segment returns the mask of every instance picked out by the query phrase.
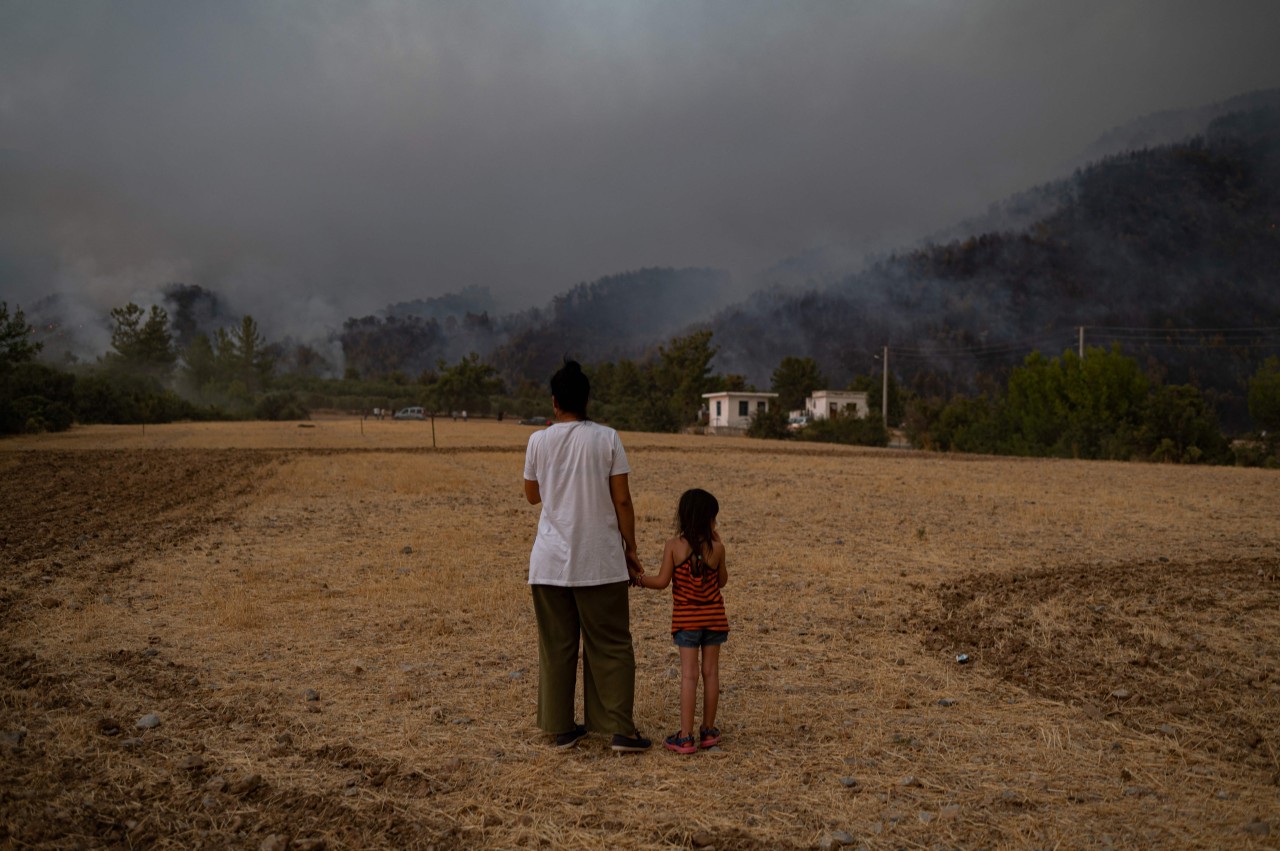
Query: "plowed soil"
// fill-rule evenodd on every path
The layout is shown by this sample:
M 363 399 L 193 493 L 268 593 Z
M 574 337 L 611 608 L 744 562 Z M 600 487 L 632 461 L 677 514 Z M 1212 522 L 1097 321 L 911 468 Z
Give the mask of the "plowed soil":
M 683 758 L 660 750 L 619 758 L 599 736 L 561 754 L 535 728 L 536 642 L 524 576 L 537 513 L 519 495 L 525 427 L 438 422 L 437 450 L 423 424 L 321 424 L 304 436 L 282 424 L 263 441 L 227 426 L 147 428 L 146 442 L 107 429 L 0 445 L 0 847 L 29 848 L 830 847 L 849 837 L 862 847 L 1279 847 L 1280 814 L 1280 477 L 1269 471 L 996 459 L 626 434 L 644 558 L 653 570 L 681 490 L 702 485 L 718 495 L 732 578 L 725 592 L 733 629 L 721 663 L 723 750 Z M 665 595 L 634 591 L 632 619 L 637 651 L 637 724 L 657 741 L 677 723 L 678 680 Z
M 1275 557 L 1174 564 L 1164 561 L 1125 564 L 1087 571 L 1057 569 L 997 576 L 979 574 L 940 584 L 937 603 L 920 625 L 932 632 L 924 646 L 937 649 L 953 646 L 974 648 L 967 655 L 990 666 L 997 675 L 1045 698 L 1079 704 L 1091 718 L 1111 717 L 1138 733 L 1187 737 L 1201 751 L 1264 770 L 1276 767 L 1275 742 L 1262 731 L 1274 732 L 1280 717 L 1274 713 L 1280 663 L 1272 636 L 1280 606 L 1280 568 Z M 1043 614 L 1047 610 L 1059 613 L 1053 620 Z

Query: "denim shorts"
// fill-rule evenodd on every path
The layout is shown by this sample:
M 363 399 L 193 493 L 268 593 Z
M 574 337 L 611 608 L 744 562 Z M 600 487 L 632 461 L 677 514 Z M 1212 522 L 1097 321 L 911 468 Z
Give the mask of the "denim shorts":
M 729 632 L 706 629 L 686 629 L 673 633 L 673 641 L 678 647 L 695 648 L 725 644 Z

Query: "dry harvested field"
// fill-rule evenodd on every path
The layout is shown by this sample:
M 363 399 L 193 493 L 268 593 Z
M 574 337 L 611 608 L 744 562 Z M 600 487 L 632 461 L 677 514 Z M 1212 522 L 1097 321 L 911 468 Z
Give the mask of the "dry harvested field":
M 601 736 L 556 753 L 532 725 L 538 660 L 525 572 L 537 511 L 522 500 L 520 481 L 527 426 L 471 421 L 429 424 L 331 419 L 308 424 L 233 424 L 98 428 L 0 442 L 0 846 L 201 848 L 811 848 L 848 842 L 869 848 L 963 847 L 1162 848 L 1278 847 L 1280 822 L 1280 479 L 1276 471 L 966 457 L 700 437 L 626 434 L 644 562 L 655 569 L 679 492 L 697 484 L 719 495 L 732 579 L 725 593 L 734 630 L 722 656 L 722 750 L 683 758 L 663 751 L 616 757 Z M 677 725 L 678 683 L 665 594 L 633 591 L 639 725 L 656 739 Z

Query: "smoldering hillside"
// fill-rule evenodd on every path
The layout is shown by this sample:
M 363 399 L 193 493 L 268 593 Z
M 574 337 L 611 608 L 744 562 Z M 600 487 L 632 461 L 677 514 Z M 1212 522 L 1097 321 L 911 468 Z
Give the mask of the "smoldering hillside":
M 921 393 L 978 392 L 1034 350 L 1053 355 L 1077 346 L 1082 325 L 1087 346 L 1119 345 L 1170 383 L 1197 383 L 1229 415 L 1243 406 L 1244 382 L 1263 358 L 1280 350 L 1280 295 L 1273 270 L 1280 268 L 1280 91 L 1247 98 L 1247 109 L 1218 116 L 1202 133 L 1180 142 L 1116 154 L 1076 171 L 1070 178 L 1030 190 L 992 212 L 989 222 L 1017 223 L 893 254 L 851 274 L 837 274 L 819 258 L 798 258 L 779 266 L 754 296 L 705 316 L 726 286 L 710 271 L 649 270 L 577 288 L 546 310 L 498 322 L 507 339 L 492 350 L 507 379 L 541 378 L 565 351 L 590 361 L 640 354 L 678 333 L 706 326 L 714 331 L 717 371 L 740 374 L 759 386 L 768 386 L 771 372 L 784 356 L 812 356 L 835 385 L 880 370 L 879 355 L 889 346 L 892 372 Z
M 1126 353 L 1157 365 L 1168 382 L 1196 381 L 1223 401 L 1239 401 L 1242 380 L 1263 356 L 1280 350 L 1280 296 L 1274 273 L 1280 266 L 1280 98 L 1267 107 L 1216 119 L 1205 134 L 1180 143 L 1111 156 L 1024 200 L 1041 208 L 1037 219 L 1021 228 L 983 233 L 890 256 L 833 284 L 797 291 L 767 290 L 713 318 L 720 369 L 760 379 L 785 355 L 813 356 L 836 383 L 879 369 L 876 357 L 889 345 L 896 375 L 924 392 L 975 391 L 986 377 L 1019 362 L 1033 349 L 1052 355 L 1077 345 L 1077 326 L 1085 326 L 1087 345 L 1121 344 Z
M 1273 276 L 1280 263 L 1280 90 L 1271 90 L 1196 112 L 1144 119 L 1110 133 L 1091 150 L 1111 150 L 1201 127 L 1197 134 L 1173 143 L 1113 153 L 1056 182 L 1029 189 L 932 241 L 860 265 L 835 251 L 816 251 L 781 261 L 754 281 L 733 280 L 727 272 L 702 268 L 645 268 L 580 283 L 537 308 L 504 314 L 487 288 L 471 286 L 446 295 L 403 301 L 281 343 L 311 347 L 315 367 L 337 375 L 345 368 L 366 377 L 400 373 L 411 378 L 474 351 L 498 368 L 508 387 L 542 380 L 566 354 L 589 363 L 646 356 L 672 337 L 703 327 L 714 330 L 715 370 L 767 388 L 772 371 L 785 356 L 812 356 L 836 387 L 858 375 L 879 374 L 886 346 L 897 380 L 925 395 L 980 392 L 1034 350 L 1053 355 L 1077 345 L 1080 325 L 1090 346 L 1117 344 L 1168 383 L 1197 383 L 1230 420 L 1243 409 L 1244 381 L 1265 357 L 1280 350 L 1280 295 Z M 229 325 L 254 306 L 191 282 L 161 285 L 149 293 L 168 310 L 179 347 L 195 333 Z M 44 336 L 48 358 L 105 348 L 110 323 L 56 296 L 33 305 L 27 311 Z M 93 342 L 71 346 L 77 334 Z
M 367 369 L 415 371 L 441 358 L 476 351 L 498 366 L 507 382 L 541 381 L 567 353 L 588 362 L 643 357 L 666 340 L 694 329 L 713 329 L 719 373 L 738 373 L 762 388 L 783 356 L 812 356 L 835 384 L 878 371 L 883 347 L 890 346 L 893 374 L 922 393 L 974 392 L 1035 350 L 1054 355 L 1078 343 L 1078 326 L 1085 326 L 1087 345 L 1119 344 L 1176 383 L 1198 382 L 1220 403 L 1239 406 L 1245 379 L 1261 358 L 1279 348 L 1280 301 L 1273 270 L 1280 267 L 1280 91 L 1244 100 L 1249 109 L 1220 115 L 1200 134 L 1180 142 L 1112 155 L 1054 183 L 1030 189 L 971 224 L 992 228 L 883 257 L 854 273 L 822 253 L 781 262 L 756 283 L 755 295 L 729 305 L 735 287 L 727 274 L 708 269 L 644 269 L 578 285 L 539 309 L 497 317 L 481 290 L 451 301 L 436 299 L 392 306 L 382 315 L 349 321 L 340 339 L 348 362 L 361 360 L 372 341 L 400 336 L 404 346 L 384 348 Z M 1263 333 L 1236 335 L 1208 330 L 1262 327 Z

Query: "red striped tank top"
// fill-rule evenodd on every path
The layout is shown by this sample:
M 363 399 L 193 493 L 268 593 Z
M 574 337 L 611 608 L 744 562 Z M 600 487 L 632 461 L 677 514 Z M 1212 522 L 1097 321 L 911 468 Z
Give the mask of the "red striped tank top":
M 672 580 L 673 607 L 672 612 L 672 633 L 688 629 L 707 629 L 727 632 L 729 628 L 722 595 L 717 580 L 717 571 L 706 565 L 701 556 L 691 551 L 688 557 L 674 568 Z M 695 563 L 701 576 L 694 576 Z

